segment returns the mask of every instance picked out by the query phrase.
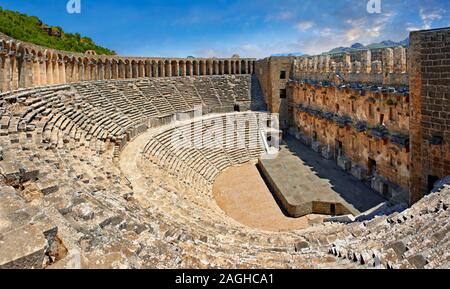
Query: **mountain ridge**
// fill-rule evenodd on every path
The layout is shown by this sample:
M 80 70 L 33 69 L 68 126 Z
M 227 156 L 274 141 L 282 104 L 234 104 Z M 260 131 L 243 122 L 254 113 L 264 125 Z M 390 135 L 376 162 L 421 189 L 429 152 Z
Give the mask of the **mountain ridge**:
M 390 40 L 380 41 L 382 42 L 377 43 L 373 43 L 368 45 L 364 45 L 360 43 L 355 43 L 349 47 L 338 47 L 324 53 L 325 54 L 330 54 L 347 52 L 351 52 L 363 49 L 376 49 L 393 47 L 400 46 L 404 46 L 408 47 L 409 45 L 409 37 L 401 41 L 397 42 Z

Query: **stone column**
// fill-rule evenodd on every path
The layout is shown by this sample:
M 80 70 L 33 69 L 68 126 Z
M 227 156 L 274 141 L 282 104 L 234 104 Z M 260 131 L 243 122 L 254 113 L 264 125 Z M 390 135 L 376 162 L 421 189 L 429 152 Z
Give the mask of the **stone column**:
M 388 74 L 393 73 L 394 65 L 394 56 L 393 51 L 391 48 L 387 48 L 383 50 L 383 72 Z
M 178 73 L 177 76 L 184 76 L 185 70 L 185 62 L 183 61 L 179 61 L 178 64 L 177 69 Z
M 152 76 L 154 77 L 158 77 L 157 65 L 156 62 L 152 61 L 151 64 L 152 70 L 151 68 L 152 72 Z
M 151 77 L 151 63 L 150 63 L 146 61 L 144 63 L 145 74 L 143 74 L 147 77 Z
M 40 70 L 40 85 L 42 86 L 47 84 L 47 60 L 44 55 L 44 58 L 39 59 L 39 63 L 40 67 L 39 72 Z
M 223 75 L 224 73 L 224 65 L 223 61 L 219 61 L 218 63 L 219 69 L 218 71 L 219 75 Z
M 53 76 L 53 84 L 59 84 L 59 65 L 58 61 L 60 60 L 56 59 L 52 62 Z
M 104 77 L 107 81 L 108 80 L 112 79 L 112 63 L 110 61 L 106 61 L 104 65 L 104 69 L 105 73 Z
M 323 73 L 324 71 L 324 57 L 325 56 L 321 55 L 319 56 L 318 57 L 318 61 L 317 70 L 319 73 Z
M 6 72 L 4 66 L 4 58 L 2 54 L 1 54 L 0 55 L 0 92 L 4 92 L 6 90 L 5 87 L 5 76 Z M 0 54 L 1 52 L 0 50 Z
M 88 62 L 83 62 L 83 80 L 87 81 L 90 80 L 90 66 Z
M 344 72 L 345 73 L 351 73 L 352 71 L 351 55 L 349 53 L 345 53 L 343 58 Z
M 10 85 L 11 90 L 17 90 L 19 87 L 19 74 L 18 59 L 16 58 L 16 54 L 12 54 L 10 58 L 11 76 L 11 87 Z
M 5 63 L 4 65 L 5 67 L 4 72 L 5 70 L 4 81 L 4 90 L 9 91 L 11 90 L 11 77 L 12 72 L 11 67 L 11 60 L 9 56 L 8 55 L 5 59 Z
M 138 77 L 140 77 L 140 78 L 145 76 L 145 69 L 144 64 L 143 62 L 139 62 L 138 66 L 139 70 L 138 73 Z
M 89 81 L 94 80 L 94 71 L 92 62 L 88 62 L 87 66 L 88 70 L 87 68 L 88 74 L 88 79 Z
M 24 88 L 28 86 L 26 85 L 29 85 L 28 77 L 29 73 L 27 69 L 27 65 L 26 56 L 24 55 L 22 55 L 18 61 L 19 78 L 18 83 L 19 88 Z
M 312 72 L 314 71 L 313 67 L 314 68 L 313 60 L 312 58 L 308 58 L 307 61 L 308 62 L 307 67 L 307 72 Z
M 69 60 L 65 60 L 64 62 L 64 66 L 66 71 L 66 82 L 68 83 L 73 82 L 73 72 L 74 68 L 73 66 L 73 62 Z
M 39 86 L 41 82 L 40 79 L 41 74 L 40 67 L 40 59 L 36 56 L 34 56 L 33 63 L 32 62 L 33 76 L 33 86 Z
M 401 74 L 406 72 L 407 70 L 407 65 L 406 54 L 406 50 L 404 47 L 400 46 L 394 48 L 394 69 L 395 73 Z
M 214 75 L 214 62 L 211 60 L 207 62 L 207 71 L 208 75 Z
M 199 63 L 200 67 L 199 71 L 199 75 L 206 75 L 206 63 L 207 62 L 203 61 Z
M 159 63 L 159 67 L 161 71 L 160 72 L 161 75 L 158 77 L 166 77 L 166 68 L 163 61 L 162 61 Z
M 196 61 L 192 63 L 192 67 L 194 71 L 192 75 L 194 75 L 198 76 L 200 73 L 199 69 L 199 65 L 198 61 Z
M 25 60 L 26 62 L 26 81 L 27 87 L 31 87 L 35 86 L 34 83 L 34 64 L 33 59 L 34 61 L 34 57 L 32 54 L 28 54 Z
M 86 77 L 86 72 L 85 63 L 83 62 L 82 61 L 79 65 L 79 79 L 80 81 L 84 81 L 87 80 Z
M 111 64 L 111 78 L 114 79 L 118 79 L 119 77 L 119 67 L 118 62 L 114 61 Z
M 220 62 L 216 61 L 212 64 L 214 64 L 214 69 L 213 73 L 214 75 L 218 75 L 220 74 L 219 67 L 219 63 Z
M 55 64 L 53 59 L 49 59 L 51 60 L 48 60 L 48 64 L 47 75 L 48 73 L 47 84 L 50 85 L 51 85 L 55 83 Z
M 60 79 L 60 83 L 67 83 L 68 81 L 67 82 L 66 71 L 66 64 L 64 60 L 60 60 L 59 65 L 60 73 L 59 71 Z
M 100 62 L 99 61 L 98 67 L 98 71 L 99 77 L 98 75 L 98 80 L 105 80 L 105 68 L 104 63 Z
M 330 71 L 330 65 L 331 59 L 330 55 L 325 55 L 324 60 L 324 73 L 329 73 Z
M 134 62 L 131 64 L 132 68 L 132 75 L 131 73 L 132 78 L 137 78 L 139 76 L 138 63 Z
M 370 73 L 371 71 L 372 62 L 371 59 L 371 50 L 364 50 L 363 52 L 362 50 L 361 56 L 362 72 L 365 73 Z
M 189 75 L 191 76 L 195 75 L 194 74 L 193 62 L 190 62 L 189 69 Z
M 81 64 L 76 60 L 73 62 L 74 70 L 73 78 L 72 78 L 74 82 L 77 82 L 81 80 L 81 70 L 80 66 Z
M 170 60 L 168 66 L 167 63 L 165 63 L 167 72 L 167 75 L 170 77 L 172 77 L 172 67 L 171 62 Z
M 319 72 L 319 58 L 318 56 L 314 56 L 313 59 L 313 72 L 315 73 Z

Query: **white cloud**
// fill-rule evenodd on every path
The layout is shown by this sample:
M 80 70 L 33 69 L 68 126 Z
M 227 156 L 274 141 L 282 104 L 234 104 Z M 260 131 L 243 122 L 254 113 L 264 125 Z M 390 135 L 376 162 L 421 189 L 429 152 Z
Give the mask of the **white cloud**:
M 421 28 L 413 26 L 409 26 L 406 28 L 408 32 L 417 31 L 421 30 Z
M 442 19 L 443 15 L 444 13 L 445 15 L 445 9 L 429 10 L 422 8 L 420 10 L 420 16 L 423 22 L 423 29 L 431 29 L 433 21 L 440 20 Z
M 302 21 L 298 23 L 297 23 L 296 27 L 299 31 L 303 32 L 310 29 L 311 28 L 315 26 L 315 23 L 312 21 Z
M 381 32 L 381 26 L 373 26 L 375 27 L 365 28 L 367 29 L 359 28 L 352 28 L 345 31 L 345 42 L 343 42 L 343 44 L 350 45 L 354 43 L 355 42 L 363 42 L 367 43 L 373 41 L 381 35 L 380 30 Z

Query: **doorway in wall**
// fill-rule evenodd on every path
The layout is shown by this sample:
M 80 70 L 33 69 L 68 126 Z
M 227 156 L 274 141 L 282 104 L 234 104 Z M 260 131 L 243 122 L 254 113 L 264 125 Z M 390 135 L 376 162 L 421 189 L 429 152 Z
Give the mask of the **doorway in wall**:
M 335 146 L 335 156 L 336 160 L 343 155 L 343 143 L 341 141 L 337 140 L 336 139 Z
M 390 193 L 389 192 L 389 186 L 387 184 L 383 184 L 382 190 L 382 194 L 386 199 L 390 199 L 391 197 Z
M 429 175 L 428 178 L 428 188 L 427 193 L 430 194 L 433 190 L 436 183 L 436 182 L 440 180 L 440 178 L 436 176 Z
M 368 160 L 368 175 L 369 177 L 373 177 L 375 175 L 376 171 L 377 165 L 376 161 L 370 158 Z
M 336 216 L 336 204 L 331 204 L 330 207 L 330 215 L 332 216 Z

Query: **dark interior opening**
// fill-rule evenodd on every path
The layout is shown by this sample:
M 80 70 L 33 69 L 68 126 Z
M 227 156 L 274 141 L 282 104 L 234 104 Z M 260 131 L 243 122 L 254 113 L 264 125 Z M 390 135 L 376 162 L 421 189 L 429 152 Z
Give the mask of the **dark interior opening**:
M 380 125 L 383 125 L 384 123 L 384 114 L 380 114 Z
M 440 178 L 436 176 L 429 175 L 428 178 L 428 189 L 427 193 L 431 193 L 433 190 L 436 183 L 436 182 L 440 180 Z
M 280 92 L 280 97 L 281 99 L 285 99 L 287 97 L 286 90 L 287 89 L 281 89 Z
M 337 140 L 336 139 L 335 150 L 335 154 L 336 160 L 339 156 L 340 158 L 343 154 L 343 143 L 341 141 Z
M 286 71 L 280 71 L 280 79 L 286 79 Z
M 234 105 L 234 111 L 236 112 L 240 112 L 240 106 L 238 105 Z
M 330 215 L 335 216 L 336 216 L 336 204 L 331 204 L 330 207 Z
M 389 191 L 389 186 L 387 184 L 383 184 L 382 193 L 385 198 L 390 198 Z
M 376 161 L 370 158 L 368 160 L 368 172 L 369 176 L 373 176 L 376 172 L 376 169 L 377 165 Z

